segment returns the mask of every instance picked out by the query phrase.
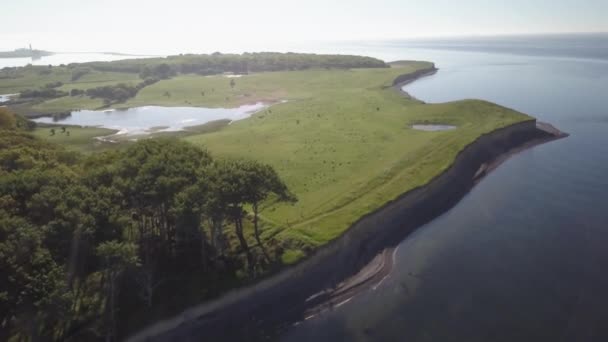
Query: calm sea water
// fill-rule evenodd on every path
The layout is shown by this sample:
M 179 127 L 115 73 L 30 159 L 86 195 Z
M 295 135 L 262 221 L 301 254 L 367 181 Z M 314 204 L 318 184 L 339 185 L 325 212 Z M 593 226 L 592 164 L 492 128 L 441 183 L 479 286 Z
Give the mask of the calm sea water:
M 466 98 L 482 98 L 531 114 L 572 134 L 569 138 L 536 147 L 513 157 L 488 176 L 449 212 L 417 230 L 399 245 L 394 272 L 379 288 L 364 294 L 318 318 L 303 322 L 287 331 L 281 340 L 289 341 L 608 341 L 608 53 L 608 35 L 594 35 L 502 40 L 431 42 L 393 42 L 350 47 L 349 53 L 359 50 L 386 59 L 421 59 L 435 61 L 440 70 L 437 74 L 405 87 L 413 95 L 428 102 L 440 102 Z
M 143 56 L 137 56 L 102 53 L 59 53 L 49 56 L 44 56 L 36 59 L 30 58 L 0 58 L 0 69 L 7 67 L 18 67 L 30 64 L 35 65 L 57 65 L 75 63 L 79 63 L 95 61 L 110 61 L 137 58 L 143 58 Z

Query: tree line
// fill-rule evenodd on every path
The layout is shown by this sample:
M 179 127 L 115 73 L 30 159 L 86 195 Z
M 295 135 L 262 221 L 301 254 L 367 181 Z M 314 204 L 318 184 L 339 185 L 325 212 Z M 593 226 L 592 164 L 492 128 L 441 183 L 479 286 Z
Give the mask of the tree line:
M 122 83 L 115 85 L 111 85 L 92 88 L 84 90 L 73 89 L 70 94 L 72 96 L 78 96 L 86 94 L 88 96 L 92 98 L 99 98 L 103 100 L 105 105 L 110 105 L 114 103 L 119 103 L 124 102 L 130 98 L 135 97 L 140 90 L 159 81 L 159 79 L 153 78 L 148 78 L 143 81 L 135 85 L 129 85 Z
M 385 68 L 389 66 L 381 60 L 369 57 L 344 55 L 330 55 L 295 53 L 282 53 L 262 52 L 260 53 L 226 54 L 219 53 L 207 54 L 191 54 L 171 56 L 164 58 L 152 58 L 134 59 L 106 62 L 94 62 L 78 64 L 99 71 L 105 71 L 139 73 L 143 78 L 147 77 L 166 78 L 178 73 L 193 73 L 205 75 L 219 74 L 228 72 L 243 74 L 255 72 L 301 70 L 316 68 L 339 69 L 362 68 Z
M 46 86 L 39 89 L 27 89 L 19 92 L 19 99 L 42 98 L 47 99 L 56 98 L 66 96 L 69 94 L 67 92 L 60 90 L 54 88 L 56 87 L 50 87 Z
M 211 297 L 232 284 L 256 277 L 278 263 L 282 249 L 270 239 L 262 239 L 260 210 L 269 203 L 297 201 L 295 197 L 272 167 L 252 160 L 221 160 L 213 158 L 208 152 L 183 141 L 171 139 L 147 139 L 121 149 L 85 156 L 39 140 L 17 126 L 18 119 L 4 108 L 0 108 L 0 270 L 0 340 L 19 339 L 42 340 L 75 340 L 118 339 L 134 328 L 127 323 L 130 316 L 143 312 L 162 311 L 171 299 L 167 294 L 176 294 L 190 281 L 199 280 L 199 292 Z

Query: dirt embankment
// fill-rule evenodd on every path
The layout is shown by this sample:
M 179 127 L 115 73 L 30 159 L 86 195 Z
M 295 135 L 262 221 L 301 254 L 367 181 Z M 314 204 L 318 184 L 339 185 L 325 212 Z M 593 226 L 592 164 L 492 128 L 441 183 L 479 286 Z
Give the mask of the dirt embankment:
M 192 341 L 208 340 L 229 341 L 246 341 L 268 340 L 293 323 L 312 317 L 320 312 L 342 304 L 357 294 L 379 285 L 390 273 L 394 259 L 393 249 L 411 232 L 451 208 L 475 185 L 477 181 L 510 155 L 534 145 L 563 137 L 563 133 L 549 125 L 537 124 L 535 120 L 529 120 L 496 130 L 481 136 L 461 151 L 456 158 L 453 165 L 426 185 L 412 190 L 360 219 L 340 237 L 317 250 L 314 254 L 298 264 L 283 271 L 250 287 L 234 291 L 215 301 L 194 307 L 171 319 L 159 322 L 130 337 L 134 341 L 163 341 L 167 340 Z

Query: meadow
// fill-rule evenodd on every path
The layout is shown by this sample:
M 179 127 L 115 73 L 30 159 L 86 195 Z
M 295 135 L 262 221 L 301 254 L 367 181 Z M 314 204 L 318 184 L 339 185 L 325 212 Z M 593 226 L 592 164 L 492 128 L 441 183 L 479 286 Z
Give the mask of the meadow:
M 69 150 L 85 153 L 97 152 L 115 147 L 109 143 L 105 143 L 98 140 L 96 138 L 116 133 L 116 131 L 103 128 L 91 127 L 68 126 L 50 125 L 43 125 L 39 124 L 32 133 L 34 136 L 47 141 L 65 146 Z M 61 130 L 64 126 L 65 131 Z M 50 132 L 54 129 L 54 133 Z
M 186 103 L 202 106 L 234 106 L 249 102 L 264 101 L 277 103 L 247 120 L 235 122 L 217 132 L 186 136 L 186 140 L 205 148 L 215 155 L 230 158 L 248 157 L 273 165 L 299 199 L 295 205 L 268 205 L 263 212 L 265 223 L 264 238 L 277 238 L 290 247 L 284 256 L 285 263 L 293 262 L 303 256 L 302 250 L 308 251 L 337 237 L 359 218 L 409 190 L 425 184 L 449 166 L 461 149 L 482 134 L 530 117 L 485 101 L 467 100 L 442 104 L 425 104 L 406 97 L 391 86 L 397 76 L 430 67 L 430 63 L 414 62 L 387 69 L 321 70 L 254 74 L 238 78 L 233 90 L 225 77 L 182 77 L 160 82 L 144 89 L 129 105 L 148 103 L 167 105 Z M 454 131 L 427 132 L 410 129 L 413 123 L 441 123 L 458 126 Z M 171 98 L 158 95 L 171 92 Z
M 50 67 L 40 66 L 27 66 L 22 68 L 8 69 L 0 71 L 0 94 L 13 94 L 27 89 L 40 88 L 50 83 L 59 82 L 64 84 L 58 88 L 68 92 L 72 89 L 86 89 L 106 85 L 110 85 L 120 83 L 132 83 L 139 80 L 138 73 L 125 73 L 96 71 L 92 70 L 75 80 L 72 80 L 73 76 L 73 69 L 65 66 L 54 66 Z

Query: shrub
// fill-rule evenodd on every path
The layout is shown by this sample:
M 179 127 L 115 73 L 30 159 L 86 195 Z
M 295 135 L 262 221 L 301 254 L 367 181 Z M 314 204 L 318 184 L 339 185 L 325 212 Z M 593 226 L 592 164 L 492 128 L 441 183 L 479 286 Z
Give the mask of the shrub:
M 72 83 L 73 82 L 78 80 L 85 75 L 91 72 L 91 69 L 89 68 L 78 67 L 74 69 L 73 68 L 71 79 Z
M 53 88 L 42 88 L 44 89 L 34 90 L 29 89 L 20 92 L 19 94 L 20 98 L 54 98 L 66 96 L 69 94 L 67 92 L 58 90 Z
M 46 84 L 45 87 L 46 88 L 50 89 L 53 88 L 57 88 L 63 86 L 63 82 L 57 81 L 59 82 L 54 82 Z

